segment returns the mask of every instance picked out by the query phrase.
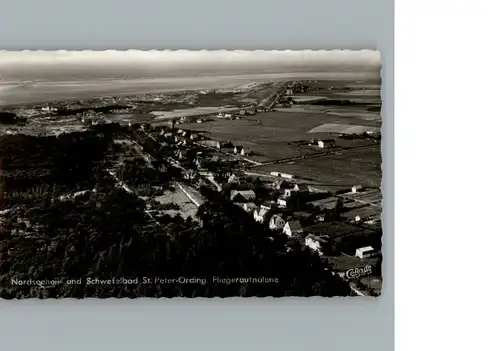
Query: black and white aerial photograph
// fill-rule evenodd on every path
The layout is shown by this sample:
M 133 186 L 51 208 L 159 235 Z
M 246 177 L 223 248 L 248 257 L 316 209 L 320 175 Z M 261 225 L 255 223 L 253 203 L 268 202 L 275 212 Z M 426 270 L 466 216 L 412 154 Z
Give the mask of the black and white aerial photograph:
M 382 294 L 382 237 L 381 73 L 380 52 L 371 50 L 195 51 L 181 50 L 61 51 L 0 51 L 0 299 L 188 297 L 376 297 Z

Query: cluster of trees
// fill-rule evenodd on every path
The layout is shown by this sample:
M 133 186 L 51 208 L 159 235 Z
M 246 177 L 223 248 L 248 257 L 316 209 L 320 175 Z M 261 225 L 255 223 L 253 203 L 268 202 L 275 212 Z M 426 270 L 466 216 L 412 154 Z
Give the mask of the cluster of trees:
M 381 139 L 381 133 L 376 133 L 370 134 L 366 132 L 364 132 L 360 134 L 344 134 L 339 137 L 342 139 L 352 140 L 355 139 L 371 139 L 376 141 L 380 141 Z
M 2 165 L 4 188 L 7 196 L 19 195 L 20 198 L 38 196 L 40 192 L 61 193 L 72 189 L 87 188 L 93 185 L 98 174 L 97 170 L 101 167 L 112 140 L 109 134 L 87 131 L 88 132 L 71 133 L 54 136 L 39 137 L 24 135 L 5 135 L 0 138 L 0 153 L 2 157 Z
M 142 159 L 126 160 L 119 169 L 117 174 L 119 178 L 125 182 L 130 186 L 137 187 L 141 184 L 147 184 L 153 186 L 162 186 L 172 180 L 171 172 L 162 172 L 155 168 L 149 166 L 145 160 Z
M 76 200 L 68 203 L 57 202 L 34 208 L 20 215 L 36 226 L 32 233 L 26 228 L 26 235 L 3 238 L 0 255 L 4 258 L 0 264 L 0 297 L 5 298 L 32 297 L 136 297 L 140 296 L 161 297 L 184 296 L 188 297 L 237 296 L 327 296 L 348 295 L 351 291 L 345 282 L 333 276 L 327 271 L 320 257 L 299 245 L 289 248 L 286 236 L 271 233 L 262 225 L 257 223 L 243 211 L 223 198 L 219 193 L 204 188 L 203 195 L 211 200 L 200 207 L 197 215 L 203 226 L 190 219 L 184 220 L 179 216 L 174 217 L 164 216 L 161 226 L 151 224 L 144 212 L 144 202 L 120 189 L 115 189 L 107 193 L 92 193 L 87 201 Z M 208 284 L 166 284 L 144 283 L 141 277 L 204 277 Z M 44 287 L 12 285 L 12 278 L 37 280 L 56 279 L 63 281 L 82 278 L 82 284 L 62 284 Z M 229 284 L 214 282 L 212 277 L 263 277 L 273 279 L 273 283 L 262 284 L 242 283 Z M 117 277 L 140 278 L 135 284 L 105 284 L 93 285 L 85 284 L 86 278 L 112 279 Z
M 114 105 L 107 105 L 109 106 L 92 107 L 70 108 L 60 107 L 53 112 L 59 116 L 70 116 L 82 113 L 92 112 L 97 113 L 109 113 L 114 111 L 128 109 L 132 106 Z
M 0 124 L 17 124 L 26 122 L 26 118 L 22 118 L 18 117 L 15 113 L 7 112 L 0 112 Z

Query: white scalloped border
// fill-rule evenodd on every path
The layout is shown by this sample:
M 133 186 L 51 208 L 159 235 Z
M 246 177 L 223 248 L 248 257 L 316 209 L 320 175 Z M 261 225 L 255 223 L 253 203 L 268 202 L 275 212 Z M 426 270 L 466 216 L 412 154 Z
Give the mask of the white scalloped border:
M 26 60 L 25 62 L 61 61 L 100 60 L 104 61 L 113 59 L 119 61 L 134 60 L 142 62 L 155 61 L 200 61 L 213 59 L 242 61 L 247 62 L 273 60 L 319 62 L 341 63 L 354 62 L 361 64 L 365 63 L 372 66 L 380 64 L 380 52 L 376 50 L 369 50 L 365 49 L 355 50 L 346 49 L 330 50 L 233 50 L 143 50 L 129 49 L 127 50 L 23 50 L 18 51 L 0 50 L 0 64 L 7 64 Z

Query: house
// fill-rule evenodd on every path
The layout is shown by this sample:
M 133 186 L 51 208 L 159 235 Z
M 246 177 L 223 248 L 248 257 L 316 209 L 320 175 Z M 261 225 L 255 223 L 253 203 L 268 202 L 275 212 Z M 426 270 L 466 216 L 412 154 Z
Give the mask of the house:
M 278 206 L 284 208 L 286 208 L 289 204 L 289 200 L 283 197 L 279 197 L 277 200 Z
M 375 256 L 376 255 L 376 251 L 370 246 L 366 246 L 368 247 L 363 247 L 356 249 L 356 251 L 355 256 L 361 259 L 363 259 Z
M 324 222 L 325 220 L 325 216 L 320 214 L 321 215 L 317 215 L 316 217 L 316 221 L 320 222 Z
M 197 155 L 195 162 L 195 163 L 198 168 L 204 168 L 213 160 L 209 160 L 203 157 L 203 155 Z
M 372 225 L 374 225 L 380 223 L 381 219 L 378 217 L 374 217 L 376 218 L 371 218 L 365 221 L 365 224 Z
M 220 112 L 215 116 L 218 118 L 231 118 L 232 116 L 231 114 L 227 113 L 225 113 L 221 111 L 222 112 Z
M 320 148 L 328 148 L 335 147 L 335 142 L 331 140 L 327 140 L 323 141 L 324 140 L 320 140 L 317 142 L 317 146 Z
M 283 232 L 290 237 L 297 236 L 303 233 L 303 230 L 299 221 L 294 220 L 292 221 L 287 221 L 283 229 Z
M 247 203 L 243 203 L 241 207 L 248 213 L 252 213 L 254 211 L 258 208 L 258 206 L 251 202 L 245 202 Z
M 191 169 L 189 169 L 183 173 L 183 177 L 187 180 L 191 180 L 195 179 L 197 175 L 195 171 Z
M 232 190 L 230 194 L 230 199 L 235 202 L 250 202 L 254 200 L 255 200 L 255 192 L 252 190 Z
M 318 146 L 318 139 L 314 138 L 310 140 L 309 145 L 310 146 Z
M 289 96 L 294 94 L 293 89 L 291 88 L 287 88 L 285 92 L 285 95 Z
M 364 189 L 362 185 L 357 185 L 353 186 L 351 192 L 352 190 L 352 193 L 362 192 Z
M 186 150 L 176 150 L 175 152 L 175 156 L 180 160 L 185 159 L 187 158 L 188 154 Z
M 335 145 L 336 145 L 334 140 L 324 140 L 312 139 L 309 143 L 310 147 L 311 146 L 322 148 L 326 148 L 335 147 Z
M 242 155 L 242 156 L 246 154 L 244 148 L 241 146 L 235 146 L 233 150 L 234 154 L 238 154 Z
M 302 183 L 298 183 L 294 186 L 293 190 L 296 191 L 301 194 L 309 193 L 309 189 L 308 185 Z
M 201 157 L 197 157 L 195 160 L 195 164 L 197 167 L 198 168 L 203 168 L 205 164 L 205 160 Z
M 229 177 L 228 182 L 229 183 L 239 183 L 240 181 L 239 177 L 235 174 L 234 173 Z
M 203 140 L 199 142 L 202 146 L 208 147 L 211 148 L 215 148 L 220 149 L 221 147 L 221 143 L 215 140 L 214 140 L 206 139 L 208 140 Z
M 280 190 L 289 189 L 293 188 L 293 184 L 290 183 L 282 179 L 279 179 L 272 184 L 272 187 L 277 190 Z
M 263 223 L 265 218 L 265 217 L 269 211 L 269 209 L 264 208 L 261 206 L 262 207 L 258 210 L 254 210 L 254 218 L 256 222 Z
M 272 174 L 270 175 L 277 177 L 279 177 L 287 179 L 293 179 L 294 177 L 294 176 L 290 174 L 282 173 L 274 171 L 269 173 Z
M 183 139 L 182 144 L 184 146 L 191 146 L 193 143 L 194 142 L 190 139 Z
M 260 208 L 267 210 L 275 209 L 278 206 L 277 203 L 268 201 L 261 204 Z
M 191 132 L 190 139 L 194 141 L 194 140 L 198 140 L 200 138 L 200 134 L 196 132 Z
M 269 228 L 272 230 L 278 230 L 282 231 L 286 223 L 285 221 L 280 215 L 276 214 L 272 216 L 269 223 Z
M 305 241 L 305 245 L 315 251 L 318 252 L 319 255 L 323 255 L 322 248 L 323 250 L 323 246 L 327 244 L 327 240 L 324 238 L 314 235 L 310 234 L 306 237 Z

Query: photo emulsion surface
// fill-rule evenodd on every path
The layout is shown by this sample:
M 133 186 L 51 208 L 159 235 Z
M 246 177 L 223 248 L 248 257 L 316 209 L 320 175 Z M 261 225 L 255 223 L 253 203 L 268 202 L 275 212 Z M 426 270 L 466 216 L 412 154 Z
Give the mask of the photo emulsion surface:
M 382 289 L 381 99 L 380 54 L 375 51 L 146 51 L 131 50 L 125 51 L 0 51 L 0 299 L 43 298 L 188 297 L 380 296 Z

